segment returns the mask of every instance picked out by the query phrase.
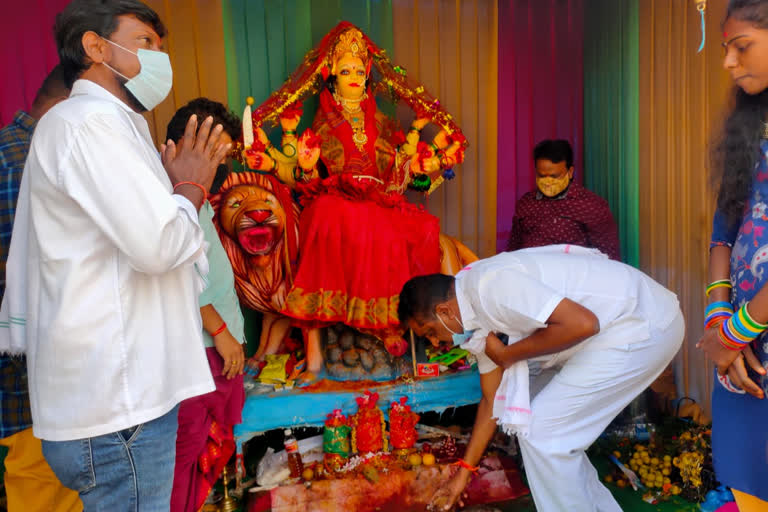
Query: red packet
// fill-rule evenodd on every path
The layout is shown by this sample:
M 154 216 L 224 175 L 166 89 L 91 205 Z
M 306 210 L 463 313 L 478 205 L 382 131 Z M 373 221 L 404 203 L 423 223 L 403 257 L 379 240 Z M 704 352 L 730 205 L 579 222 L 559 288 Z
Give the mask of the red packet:
M 439 376 L 439 363 L 417 363 L 417 377 L 435 377 Z

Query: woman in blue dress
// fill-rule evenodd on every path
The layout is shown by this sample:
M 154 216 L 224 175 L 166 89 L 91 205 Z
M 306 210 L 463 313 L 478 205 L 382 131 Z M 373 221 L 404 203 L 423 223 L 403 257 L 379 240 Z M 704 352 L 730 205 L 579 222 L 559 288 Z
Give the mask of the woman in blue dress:
M 724 25 L 724 65 L 735 82 L 733 107 L 724 123 L 721 139 L 715 152 L 715 166 L 720 182 L 710 253 L 710 276 L 712 283 L 707 288 L 709 299 L 705 333 L 698 345 L 717 366 L 713 396 L 713 457 L 717 479 L 732 488 L 741 511 L 768 510 L 768 401 L 764 398 L 768 388 L 768 337 L 765 333 L 768 321 L 768 199 L 768 22 L 768 0 L 730 0 Z

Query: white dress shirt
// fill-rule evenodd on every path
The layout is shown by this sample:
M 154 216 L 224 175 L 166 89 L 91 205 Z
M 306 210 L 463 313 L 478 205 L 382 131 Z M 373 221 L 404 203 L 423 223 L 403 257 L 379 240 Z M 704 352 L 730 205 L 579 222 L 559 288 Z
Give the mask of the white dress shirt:
M 551 246 L 502 253 L 493 257 L 475 262 L 456 276 L 455 289 L 464 329 L 468 331 L 475 330 L 475 336 L 462 346 L 477 355 L 479 373 L 491 372 L 497 366 L 477 347 L 484 346 L 484 338 L 489 331 L 507 334 L 511 343 L 531 335 L 538 329 L 546 327 L 546 321 L 560 302 L 567 298 L 587 308 L 598 317 L 600 325 L 600 333 L 562 352 L 530 359 L 542 362 L 543 368 L 561 364 L 577 351 L 610 347 L 620 347 L 648 339 L 651 327 L 663 330 L 675 319 L 679 311 L 677 296 L 635 268 L 581 248 L 568 254 L 561 249 L 567 246 Z
M 214 390 L 201 335 L 202 328 L 198 304 L 200 269 L 206 268 L 203 235 L 194 206 L 180 195 L 172 195 L 172 185 L 154 148 L 145 119 L 103 88 L 87 80 L 75 82 L 70 98 L 54 107 L 37 123 L 23 177 L 8 264 L 9 275 L 2 313 L 23 334 L 27 355 L 34 435 L 50 441 L 73 440 L 115 432 L 160 417 L 184 399 Z M 14 345 L 9 329 L 0 329 L 0 348 L 7 350 Z M 13 304 L 13 298 L 26 295 L 25 305 Z

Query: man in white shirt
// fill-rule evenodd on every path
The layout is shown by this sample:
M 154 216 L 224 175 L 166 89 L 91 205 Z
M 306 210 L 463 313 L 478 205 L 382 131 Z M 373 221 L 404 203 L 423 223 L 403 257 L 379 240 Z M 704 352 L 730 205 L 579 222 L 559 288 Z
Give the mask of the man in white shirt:
M 433 507 L 449 509 L 458 500 L 469 478 L 471 467 L 477 464 L 499 424 L 505 432 L 518 434 L 527 477 L 537 509 L 542 512 L 622 511 L 610 493 L 601 483 L 585 452 L 618 413 L 662 372 L 678 351 L 684 336 L 684 323 L 676 296 L 636 269 L 610 259 L 597 251 L 574 246 L 550 246 L 507 253 L 473 263 L 454 277 L 441 275 L 419 276 L 406 283 L 401 294 L 398 313 L 403 324 L 435 344 L 446 341 L 461 345 L 477 356 L 483 394 L 465 457 L 465 467 L 433 498 Z M 539 361 L 543 367 L 561 367 L 551 381 L 530 401 L 528 386 L 528 361 Z M 495 333 L 508 334 L 510 343 L 506 346 Z
M 138 0 L 74 0 L 57 16 L 55 34 L 62 68 L 68 81 L 74 83 L 70 97 L 50 110 L 37 125 L 23 175 L 7 267 L 7 286 L 0 312 L 0 351 L 27 353 L 34 434 L 43 440 L 43 454 L 63 484 L 79 492 L 86 510 L 168 510 L 173 480 L 178 403 L 214 389 L 202 342 L 198 298 L 208 269 L 198 213 L 219 163 L 230 148 L 218 142 L 222 126 L 212 127 L 212 119 L 189 118 L 182 145 L 164 144 L 160 160 L 141 112 L 152 109 L 166 97 L 172 85 L 170 61 L 160 49 L 165 30 L 157 14 Z

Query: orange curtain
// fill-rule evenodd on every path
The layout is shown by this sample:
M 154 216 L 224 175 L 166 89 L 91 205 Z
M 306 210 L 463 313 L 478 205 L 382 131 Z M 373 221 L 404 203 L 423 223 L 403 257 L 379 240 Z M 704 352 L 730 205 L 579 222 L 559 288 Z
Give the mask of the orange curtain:
M 465 162 L 456 168 L 457 178 L 445 183 L 424 201 L 432 213 L 440 217 L 443 232 L 459 238 L 481 257 L 487 257 L 496 253 L 497 144 L 496 139 L 497 115 L 497 31 L 498 9 L 496 0 L 393 0 L 394 62 L 405 68 L 409 74 L 423 83 L 455 117 L 469 141 Z M 413 113 L 399 112 L 404 126 L 413 118 Z
M 175 112 L 189 101 L 198 97 L 204 97 L 227 104 L 227 81 L 222 13 L 222 5 L 220 0 L 143 0 L 156 11 L 168 28 L 168 36 L 165 42 L 173 68 L 173 88 L 167 99 L 151 112 L 146 114 L 154 140 L 159 145 L 164 139 L 167 125 Z
M 714 190 L 709 179 L 709 144 L 726 105 L 730 81 L 722 66 L 720 23 L 725 12 L 726 0 L 708 0 L 706 17 L 708 37 L 704 51 L 696 54 L 701 39 L 700 18 L 693 1 L 643 0 L 640 4 L 640 49 L 639 54 L 640 98 L 640 266 L 646 272 L 678 294 L 686 320 L 687 330 L 686 341 L 675 363 L 678 393 L 693 398 L 708 409 L 712 384 L 712 366 L 694 346 L 703 332 L 704 291 L 707 281 L 709 243 L 714 205 Z

